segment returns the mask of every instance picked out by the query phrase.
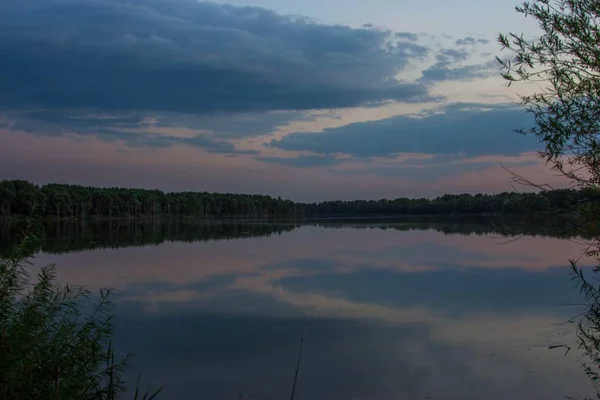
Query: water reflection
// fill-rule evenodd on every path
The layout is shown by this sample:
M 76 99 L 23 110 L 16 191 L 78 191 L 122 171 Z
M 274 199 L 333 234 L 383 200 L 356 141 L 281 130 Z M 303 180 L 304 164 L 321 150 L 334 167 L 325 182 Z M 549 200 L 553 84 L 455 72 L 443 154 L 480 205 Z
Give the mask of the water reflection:
M 161 380 L 166 387 L 164 398 L 235 399 L 241 391 L 246 399 L 279 399 L 289 397 L 300 336 L 305 334 L 305 345 L 296 399 L 418 399 L 429 395 L 437 399 L 562 399 L 566 396 L 590 395 L 591 388 L 577 363 L 577 352 L 548 351 L 548 344 L 571 344 L 573 326 L 564 322 L 576 311 L 570 304 L 580 301 L 563 266 L 567 258 L 580 254 L 582 244 L 550 235 L 548 230 L 510 242 L 503 234 L 536 231 L 521 220 L 499 229 L 488 222 L 431 221 L 380 221 L 376 224 L 337 221 L 332 223 L 217 223 L 175 227 L 111 228 L 109 239 L 101 225 L 50 231 L 37 263 L 57 262 L 59 279 L 72 283 L 117 288 L 117 347 L 135 353 L 133 371 L 142 370 L 147 380 Z M 92 252 L 63 252 L 94 247 Z M 139 247 L 146 240 L 160 246 Z
M 88 221 L 52 220 L 44 222 L 45 236 L 39 250 L 50 253 L 61 253 L 73 251 L 138 246 L 158 245 L 165 242 L 192 242 L 239 239 L 257 237 L 266 237 L 291 231 L 302 226 L 325 227 L 331 229 L 343 229 L 347 228 L 407 231 L 416 230 L 432 230 L 446 234 L 475 235 L 522 235 L 559 237 L 586 236 L 581 232 L 574 232 L 573 227 L 564 220 L 543 218 L 508 218 L 504 219 L 475 216 L 467 217 L 453 217 L 406 218 L 398 219 L 378 218 L 345 220 L 341 219 L 304 221 L 288 220 L 267 221 L 245 220 L 136 220 Z M 18 242 L 21 234 L 26 225 L 24 221 L 9 224 L 4 220 L 0 220 L 0 253 L 7 251 Z

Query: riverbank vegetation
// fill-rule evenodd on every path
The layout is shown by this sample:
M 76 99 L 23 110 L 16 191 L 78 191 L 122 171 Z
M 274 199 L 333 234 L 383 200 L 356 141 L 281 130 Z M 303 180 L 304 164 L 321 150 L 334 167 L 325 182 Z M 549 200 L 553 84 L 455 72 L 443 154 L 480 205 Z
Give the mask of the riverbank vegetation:
M 28 255 L 39 244 L 39 225 L 29 223 L 21 242 L 12 249 L 11 253 L 0 258 L 0 398 L 6 400 L 50 399 L 113 400 L 122 398 L 128 388 L 122 377 L 129 355 L 119 356 L 111 346 L 113 331 L 110 291 L 101 290 L 98 298 L 94 298 L 86 288 L 58 284 L 55 278 L 54 265 L 41 267 L 36 278 L 31 277 L 32 268 L 29 264 Z M 130 398 L 152 400 L 161 390 L 141 394 L 137 388 L 131 388 Z

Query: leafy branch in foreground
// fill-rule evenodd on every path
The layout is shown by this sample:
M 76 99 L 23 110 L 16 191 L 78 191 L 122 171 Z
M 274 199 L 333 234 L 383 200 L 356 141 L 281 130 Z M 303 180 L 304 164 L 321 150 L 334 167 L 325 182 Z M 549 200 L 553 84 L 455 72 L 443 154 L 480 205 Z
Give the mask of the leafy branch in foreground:
M 600 288 L 579 264 L 583 256 L 594 262 L 596 275 L 600 270 L 600 187 L 600 3 L 596 0 L 533 0 L 516 7 L 516 11 L 537 22 L 542 34 L 538 39 L 527 39 L 521 34 L 499 35 L 498 42 L 513 55 L 512 59 L 498 59 L 503 69 L 502 76 L 510 85 L 516 82 L 529 83 L 530 94 L 520 95 L 521 104 L 534 118 L 534 128 L 517 130 L 519 133 L 535 135 L 545 147 L 539 154 L 552 168 L 568 179 L 571 187 L 587 193 L 586 200 L 572 217 L 574 227 L 587 229 L 594 234 L 580 258 L 570 262 L 574 280 L 585 299 L 586 307 L 578 323 L 577 334 L 579 348 L 588 361 L 583 365 L 585 373 L 595 385 L 598 398 L 600 398 Z M 537 185 L 515 174 L 516 181 L 536 188 L 543 192 L 549 189 L 546 185 Z
M 29 249 L 37 240 L 36 231 L 38 224 L 30 222 L 22 240 L 10 256 L 0 259 L 0 355 L 0 398 L 8 400 L 27 399 L 104 399 L 111 400 L 121 398 L 127 388 L 122 376 L 129 358 L 128 354 L 117 358 L 111 344 L 113 330 L 110 290 L 101 290 L 99 298 L 93 298 L 88 289 L 56 283 L 54 265 L 48 265 L 40 269 L 35 279 L 31 279 L 28 269 L 32 267 L 26 255 L 30 254 Z M 153 399 L 162 389 L 141 395 L 136 388 L 134 398 Z
M 539 154 L 557 170 L 570 179 L 575 186 L 598 185 L 600 176 L 600 143 L 598 135 L 600 128 L 600 4 L 595 0 L 535 0 L 516 7 L 517 12 L 536 21 L 543 32 L 539 39 L 529 40 L 518 34 L 499 35 L 498 40 L 502 47 L 513 53 L 514 59 L 498 59 L 503 69 L 502 76 L 511 84 L 515 82 L 535 83 L 536 92 L 519 96 L 524 107 L 534 118 L 534 128 L 517 130 L 524 134 L 534 134 L 546 147 Z
M 574 281 L 584 296 L 587 304 L 581 318 L 578 323 L 577 335 L 579 348 L 583 351 L 583 355 L 590 361 L 583 364 L 584 372 L 594 385 L 599 393 L 596 397 L 600 398 L 600 305 L 600 289 L 592 284 L 584 277 L 583 270 L 577 266 L 576 261 L 571 261 L 571 266 L 574 277 Z

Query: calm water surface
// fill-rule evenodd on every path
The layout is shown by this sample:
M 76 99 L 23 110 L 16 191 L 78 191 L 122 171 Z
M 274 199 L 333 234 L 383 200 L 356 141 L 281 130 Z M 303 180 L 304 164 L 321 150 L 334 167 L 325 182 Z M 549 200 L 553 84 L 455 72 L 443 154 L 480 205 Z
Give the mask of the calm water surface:
M 565 268 L 566 260 L 581 253 L 581 243 L 549 236 L 526 235 L 515 242 L 495 231 L 533 233 L 542 229 L 521 224 L 504 229 L 490 223 L 454 220 L 448 223 L 420 221 L 299 224 L 282 223 L 146 224 L 51 225 L 36 264 L 56 262 L 59 279 L 74 284 L 116 288 L 116 348 L 134 353 L 131 375 L 141 371 L 145 380 L 165 385 L 163 399 L 237 399 L 240 392 L 249 400 L 289 399 L 300 338 L 305 337 L 296 400 L 405 399 L 556 399 L 593 393 L 578 363 L 577 351 L 549 350 L 548 345 L 573 344 L 573 325 L 564 323 L 579 309 L 569 303 L 581 302 Z M 5 244 L 13 240 L 5 229 L 0 238 Z

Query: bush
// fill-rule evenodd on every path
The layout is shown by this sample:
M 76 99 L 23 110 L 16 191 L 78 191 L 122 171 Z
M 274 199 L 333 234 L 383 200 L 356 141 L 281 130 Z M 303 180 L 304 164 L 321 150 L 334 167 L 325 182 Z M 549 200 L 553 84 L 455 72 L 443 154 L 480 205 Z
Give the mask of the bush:
M 23 239 L 10 256 L 0 259 L 0 398 L 5 400 L 32 399 L 117 399 L 122 397 L 126 389 L 122 374 L 128 362 L 129 354 L 117 358 L 110 342 L 113 334 L 112 313 L 112 304 L 109 298 L 110 290 L 101 290 L 99 298 L 93 298 L 88 290 L 82 287 L 64 286 L 56 282 L 54 265 L 43 266 L 35 279 L 31 279 L 28 271 L 30 254 L 39 236 L 35 233 L 38 228 L 34 222 L 29 224 Z M 136 387 L 134 398 L 153 399 L 161 390 L 141 395 Z

